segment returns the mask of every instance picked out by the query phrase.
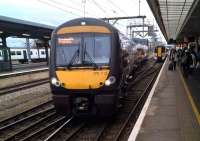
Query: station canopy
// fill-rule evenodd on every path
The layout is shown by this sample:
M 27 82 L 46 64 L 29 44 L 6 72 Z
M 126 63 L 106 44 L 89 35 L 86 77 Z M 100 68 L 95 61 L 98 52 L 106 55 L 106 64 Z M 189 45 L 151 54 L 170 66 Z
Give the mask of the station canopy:
M 9 36 L 26 37 L 40 39 L 46 39 L 44 38 L 50 39 L 52 31 L 56 28 L 53 26 L 46 25 L 38 23 L 22 20 L 8 17 L 2 16 L 0 16 L 0 34 L 1 34 L 7 37 Z
M 161 29 L 164 35 L 167 40 L 171 38 L 176 39 L 181 35 L 184 28 L 186 24 L 189 20 L 194 9 L 192 8 L 196 7 L 196 1 L 200 1 L 198 0 L 147 0 L 148 3 Z

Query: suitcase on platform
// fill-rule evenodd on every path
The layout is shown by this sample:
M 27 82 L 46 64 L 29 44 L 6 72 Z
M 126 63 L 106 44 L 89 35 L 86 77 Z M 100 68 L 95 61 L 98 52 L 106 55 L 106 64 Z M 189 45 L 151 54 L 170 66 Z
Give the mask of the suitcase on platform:
M 169 71 L 173 70 L 173 64 L 174 63 L 170 62 L 168 68 L 168 70 L 171 70 Z

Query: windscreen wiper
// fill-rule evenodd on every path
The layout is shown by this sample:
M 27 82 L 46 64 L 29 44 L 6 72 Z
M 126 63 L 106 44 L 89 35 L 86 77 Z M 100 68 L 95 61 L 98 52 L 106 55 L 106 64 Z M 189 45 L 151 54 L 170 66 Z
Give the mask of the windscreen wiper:
M 79 47 L 74 54 L 72 58 L 67 66 L 68 69 L 72 66 L 76 59 L 79 54 Z
M 91 64 L 94 65 L 95 68 L 98 68 L 98 65 L 95 62 L 92 57 L 90 56 L 89 53 L 87 52 L 86 47 L 84 48 L 84 57 L 86 55 L 89 59 Z M 85 61 L 85 58 L 84 61 Z M 86 45 L 85 45 L 86 46 Z

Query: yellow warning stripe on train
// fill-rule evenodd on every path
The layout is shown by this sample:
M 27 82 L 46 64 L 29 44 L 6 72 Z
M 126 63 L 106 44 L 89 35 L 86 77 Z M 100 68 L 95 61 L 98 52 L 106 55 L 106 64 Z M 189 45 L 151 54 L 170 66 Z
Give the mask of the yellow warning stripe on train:
M 94 70 L 90 69 L 81 69 L 77 70 L 78 69 L 74 70 L 58 70 L 56 71 L 56 75 L 61 84 L 61 86 L 67 89 L 95 89 L 99 88 L 104 85 L 105 81 L 107 78 L 109 73 L 109 69 Z
M 200 114 L 195 103 L 193 99 L 190 91 L 183 77 L 182 73 L 181 73 L 179 68 L 178 67 L 178 71 L 181 78 L 181 80 L 184 86 L 184 88 L 187 94 L 189 100 L 191 104 L 192 108 L 197 120 L 199 125 L 200 125 Z
M 72 26 L 70 27 L 64 27 L 60 28 L 57 32 L 58 35 L 60 35 L 68 33 L 87 33 L 91 32 L 102 33 L 111 33 L 109 29 L 103 26 Z

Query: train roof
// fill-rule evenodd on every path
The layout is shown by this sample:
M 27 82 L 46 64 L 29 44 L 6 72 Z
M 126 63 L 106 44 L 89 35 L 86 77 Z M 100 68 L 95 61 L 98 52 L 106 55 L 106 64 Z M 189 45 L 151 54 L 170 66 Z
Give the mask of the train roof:
M 100 19 L 92 18 L 76 18 L 78 19 L 74 19 L 66 22 L 57 27 L 54 31 L 54 32 L 58 32 L 56 31 L 63 27 L 75 26 L 79 26 L 82 25 L 83 21 L 85 24 L 86 25 L 94 25 L 103 26 L 107 27 L 110 31 L 114 32 L 118 32 L 118 31 L 115 27 L 108 23 L 107 23 L 104 21 Z

